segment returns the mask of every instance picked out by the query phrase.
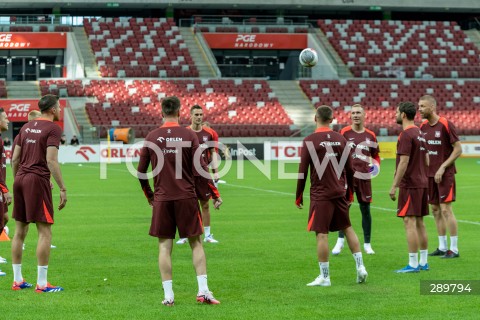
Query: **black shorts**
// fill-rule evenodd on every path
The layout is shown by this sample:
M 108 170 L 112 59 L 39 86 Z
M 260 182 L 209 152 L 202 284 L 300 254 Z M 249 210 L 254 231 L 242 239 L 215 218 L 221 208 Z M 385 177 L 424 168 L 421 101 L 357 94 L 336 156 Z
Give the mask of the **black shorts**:
M 195 176 L 194 178 L 195 184 L 195 188 L 196 194 L 199 200 L 204 201 L 208 201 L 212 196 L 208 183 L 209 180 L 201 176 Z

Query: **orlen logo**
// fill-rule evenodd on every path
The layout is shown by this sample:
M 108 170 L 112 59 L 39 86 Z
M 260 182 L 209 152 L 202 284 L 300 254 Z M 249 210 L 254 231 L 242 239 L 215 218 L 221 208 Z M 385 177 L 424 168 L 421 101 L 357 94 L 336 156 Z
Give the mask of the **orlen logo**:
M 12 38 L 12 34 L 8 33 L 0 33 L 0 42 L 11 42 Z
M 11 104 L 11 106 L 9 110 L 10 111 L 24 112 L 28 112 L 30 108 L 31 104 Z
M 28 132 L 33 133 L 39 133 L 43 132 L 39 129 L 34 129 L 26 128 L 25 131 L 25 133 L 30 133 Z
M 254 43 L 256 38 L 256 35 L 245 35 L 239 34 L 235 42 L 241 42 L 250 43 Z
M 89 157 L 88 155 L 89 153 L 94 154 L 96 154 L 95 150 L 92 148 L 88 146 L 83 146 L 78 149 L 75 154 L 78 154 L 85 158 L 88 162 L 89 161 Z

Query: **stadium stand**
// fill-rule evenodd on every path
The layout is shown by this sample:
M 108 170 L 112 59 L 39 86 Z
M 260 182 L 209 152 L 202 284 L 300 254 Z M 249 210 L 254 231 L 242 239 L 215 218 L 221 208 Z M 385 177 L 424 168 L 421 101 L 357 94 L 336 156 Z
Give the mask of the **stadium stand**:
M 290 136 L 292 132 L 290 127 L 293 123 L 275 96 L 268 84 L 265 80 L 209 80 L 205 79 L 183 80 L 128 80 L 42 80 L 40 84 L 42 95 L 47 93 L 58 94 L 64 89 L 68 97 L 95 97 L 98 103 L 87 103 L 86 109 L 92 125 L 99 126 L 111 126 L 113 121 L 118 121 L 118 125 L 136 127 L 136 137 L 144 137 L 154 127 L 160 123 L 161 117 L 159 102 L 165 96 L 176 95 L 182 98 L 182 103 L 187 106 L 198 104 L 205 106 L 207 118 L 205 120 L 209 121 L 221 136 Z M 181 116 L 181 123 L 185 124 L 189 123 L 189 108 L 183 108 Z
M 396 106 L 402 101 L 412 101 L 416 103 L 420 97 L 426 94 L 432 95 L 437 99 L 439 114 L 446 117 L 455 123 L 460 135 L 476 135 L 480 134 L 479 122 L 480 124 L 480 115 L 476 112 L 480 107 L 480 94 L 478 90 L 480 81 L 468 80 L 451 80 L 447 81 L 425 80 L 367 80 L 352 79 L 348 80 L 301 80 L 300 86 L 315 107 L 325 104 L 337 109 L 336 115 L 339 127 L 350 123 L 349 114 L 350 106 L 356 103 L 362 104 L 367 110 L 367 123 L 369 128 L 378 134 L 386 135 L 380 131 L 380 127 L 387 129 L 389 135 L 397 135 L 402 128 L 394 123 Z M 418 122 L 422 121 L 418 118 Z
M 114 18 L 102 18 L 100 19 L 84 19 L 84 27 L 88 37 L 102 77 L 117 77 L 121 78 L 130 77 L 198 77 L 198 71 L 173 19 L 169 18 L 132 18 L 128 19 Z
M 318 20 L 317 24 L 326 35 L 328 39 L 355 77 L 372 78 L 380 77 L 435 78 L 480 78 L 480 52 L 455 22 L 422 21 L 338 20 L 326 20 Z

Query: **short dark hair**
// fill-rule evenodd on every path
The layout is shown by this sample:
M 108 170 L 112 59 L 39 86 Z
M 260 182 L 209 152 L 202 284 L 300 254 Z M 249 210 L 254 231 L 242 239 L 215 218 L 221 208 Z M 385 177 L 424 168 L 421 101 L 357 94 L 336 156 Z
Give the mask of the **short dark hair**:
M 405 101 L 407 102 L 402 102 L 398 105 L 400 113 L 404 112 L 408 120 L 414 120 L 416 113 L 417 110 L 415 104 L 409 101 Z
M 418 100 L 422 100 L 430 102 L 434 106 L 436 107 L 437 105 L 436 99 L 433 96 L 429 95 L 425 95 L 423 96 Z
M 196 104 L 197 105 L 193 105 L 190 109 L 190 113 L 192 113 L 194 110 L 199 109 L 203 111 L 203 108 L 200 106 Z
M 318 120 L 322 122 L 326 122 L 333 119 L 333 111 L 331 107 L 324 105 L 322 105 L 318 107 L 316 111 L 316 117 Z
M 1 113 L 5 112 L 4 108 L 0 108 L 0 113 Z
M 44 112 L 53 107 L 55 107 L 59 99 L 60 98 L 56 95 L 51 94 L 47 94 L 42 97 L 41 98 L 38 103 L 38 108 L 39 106 L 40 111 Z
M 180 101 L 178 97 L 174 96 L 170 96 L 163 99 L 161 104 L 162 106 L 162 111 L 166 116 L 170 116 L 175 115 L 179 112 L 180 108 Z

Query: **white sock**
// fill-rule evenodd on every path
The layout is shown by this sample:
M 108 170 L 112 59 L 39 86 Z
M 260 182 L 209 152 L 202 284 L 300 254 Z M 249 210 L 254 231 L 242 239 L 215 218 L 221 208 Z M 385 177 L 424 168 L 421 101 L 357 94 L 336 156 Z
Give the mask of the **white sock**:
M 14 277 L 14 281 L 18 283 L 24 282 L 23 281 L 22 270 L 22 265 L 20 264 L 12 264 Z
M 205 237 L 208 237 L 210 234 L 210 226 L 204 226 L 204 229 Z
M 343 246 L 344 244 L 345 238 L 338 238 L 337 240 L 337 244 L 339 244 Z
M 47 280 L 48 266 L 38 266 L 37 268 L 38 272 L 37 279 L 37 284 L 41 287 L 45 287 L 47 284 Z
M 162 284 L 164 291 L 165 300 L 169 301 L 173 301 L 174 299 L 174 295 L 172 285 L 172 280 L 166 280 L 168 281 L 163 281 Z
M 329 278 L 329 262 L 319 262 L 320 271 L 320 275 L 324 278 Z
M 447 249 L 447 237 L 446 235 L 444 236 L 438 236 L 439 242 L 439 250 L 444 251 L 448 250 Z
M 422 266 L 425 266 L 427 264 L 428 260 L 427 261 L 428 254 L 428 250 L 420 250 L 420 260 L 419 264 Z
M 409 253 L 409 265 L 414 268 L 417 268 L 418 266 L 418 253 L 416 252 L 414 253 Z
M 456 253 L 458 253 L 458 236 L 450 236 L 450 250 Z
M 353 257 L 356 263 L 356 267 L 357 269 L 361 266 L 363 266 L 363 260 L 362 253 L 360 252 L 356 252 L 358 253 L 353 253 Z
M 203 293 L 208 292 L 209 292 L 207 281 L 207 275 L 199 275 L 201 276 L 197 276 L 197 280 L 199 289 L 199 292 Z

